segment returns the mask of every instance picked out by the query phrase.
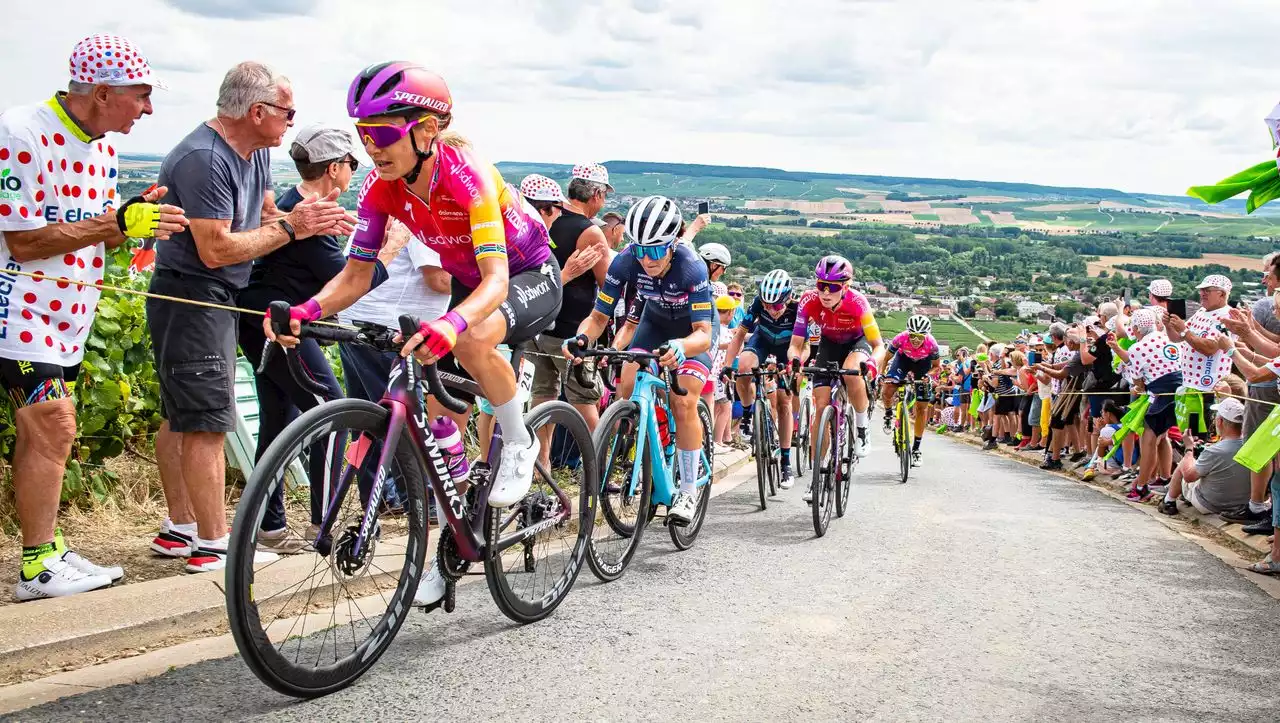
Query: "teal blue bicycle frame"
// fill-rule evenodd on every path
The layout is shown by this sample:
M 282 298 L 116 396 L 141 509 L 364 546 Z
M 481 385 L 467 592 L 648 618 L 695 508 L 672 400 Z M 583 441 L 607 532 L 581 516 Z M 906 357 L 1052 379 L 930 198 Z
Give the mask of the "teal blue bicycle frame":
M 660 376 L 654 375 L 649 369 L 642 367 L 636 374 L 635 386 L 630 399 L 639 406 L 639 427 L 643 433 L 638 436 L 635 449 L 636 460 L 641 460 L 646 452 L 650 455 L 653 483 L 651 505 L 671 506 L 678 487 L 674 468 L 678 457 L 675 452 L 676 420 L 667 403 L 668 421 L 673 442 L 669 453 L 662 446 L 655 408 L 655 400 L 658 394 L 671 394 L 667 384 Z M 712 471 L 704 449 L 700 444 L 701 472 L 695 484 L 700 488 L 710 483 Z M 636 464 L 633 469 L 629 492 L 633 495 L 638 492 L 644 465 Z M 607 470 L 601 478 L 607 479 Z

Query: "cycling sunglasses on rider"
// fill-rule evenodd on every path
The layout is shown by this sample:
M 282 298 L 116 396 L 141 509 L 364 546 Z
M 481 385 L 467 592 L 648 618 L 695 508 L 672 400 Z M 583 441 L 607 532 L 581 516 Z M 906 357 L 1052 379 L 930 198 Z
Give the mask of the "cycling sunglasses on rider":
M 819 292 L 826 293 L 838 293 L 843 291 L 846 285 L 842 282 L 816 281 L 816 287 Z
M 357 135 L 362 144 L 372 143 L 376 148 L 386 148 L 402 140 L 416 125 L 424 120 L 427 116 L 423 116 L 408 122 L 402 126 L 385 123 L 376 123 L 356 122 Z
M 633 256 L 638 259 L 648 259 L 654 261 L 662 260 L 675 244 L 672 244 L 652 246 L 642 246 L 638 244 L 632 244 L 631 249 Z

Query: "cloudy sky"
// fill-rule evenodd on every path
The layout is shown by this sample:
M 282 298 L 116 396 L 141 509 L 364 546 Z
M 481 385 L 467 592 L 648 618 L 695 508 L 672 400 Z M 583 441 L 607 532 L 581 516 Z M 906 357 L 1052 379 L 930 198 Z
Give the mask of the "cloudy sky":
M 1272 71 L 1280 21 L 1271 4 L 1249 0 L 926 0 L 467 0 L 132 0 L 125 6 L 87 0 L 10 3 L 4 12 L 9 31 L 0 52 L 7 78 L 0 86 L 0 109 L 37 100 L 66 81 L 66 58 L 75 41 L 94 32 L 117 32 L 138 43 L 172 88 L 156 96 L 156 112 L 117 144 L 126 151 L 162 152 L 211 113 L 222 73 L 240 59 L 265 60 L 293 79 L 300 121 L 345 122 L 346 84 L 366 64 L 393 58 L 416 60 L 444 75 L 454 94 L 456 125 L 491 160 L 570 162 L 617 159 L 769 166 L 799 170 L 1030 182 L 1179 194 L 1190 184 L 1210 183 L 1273 155 L 1262 119 L 1280 99 L 1280 82 Z

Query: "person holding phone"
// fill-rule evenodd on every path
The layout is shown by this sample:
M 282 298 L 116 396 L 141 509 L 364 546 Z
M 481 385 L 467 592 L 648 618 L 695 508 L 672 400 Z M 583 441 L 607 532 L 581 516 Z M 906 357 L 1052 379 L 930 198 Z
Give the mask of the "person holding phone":
M 1171 314 L 1167 320 L 1170 339 L 1180 343 L 1184 387 L 1200 394 L 1201 412 L 1191 414 L 1189 425 L 1191 434 L 1207 439 L 1212 427 L 1211 407 L 1214 402 L 1213 389 L 1231 370 L 1236 337 L 1222 322 L 1230 317 L 1230 308 L 1227 303 L 1232 287 L 1232 281 L 1224 275 L 1210 274 L 1197 286 L 1202 307 L 1189 319 L 1184 321 L 1182 317 Z

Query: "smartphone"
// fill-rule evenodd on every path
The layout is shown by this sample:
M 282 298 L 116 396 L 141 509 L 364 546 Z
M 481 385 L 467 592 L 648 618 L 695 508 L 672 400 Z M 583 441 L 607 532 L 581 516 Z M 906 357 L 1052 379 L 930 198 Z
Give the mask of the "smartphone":
M 706 200 L 702 202 L 699 202 L 697 209 L 697 215 L 703 215 L 709 213 L 709 204 Z
M 1187 301 L 1184 299 L 1169 299 L 1167 303 L 1167 310 L 1170 315 L 1175 315 L 1182 319 L 1187 319 Z
M 1132 304 L 1132 293 L 1131 289 L 1127 288 L 1124 291 L 1124 310 L 1126 314 L 1130 308 Z

